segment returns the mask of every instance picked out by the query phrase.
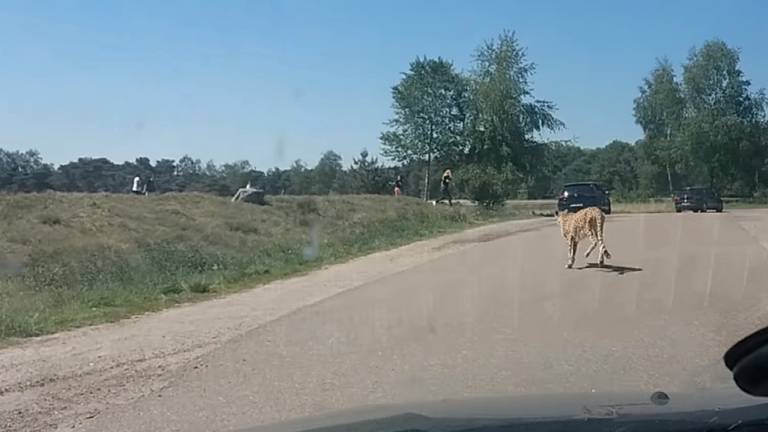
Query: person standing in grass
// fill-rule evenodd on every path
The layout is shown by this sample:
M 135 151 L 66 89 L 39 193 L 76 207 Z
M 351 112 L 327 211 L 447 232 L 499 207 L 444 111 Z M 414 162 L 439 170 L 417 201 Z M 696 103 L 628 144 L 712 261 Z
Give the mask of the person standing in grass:
M 450 169 L 446 169 L 443 174 L 441 178 L 441 197 L 433 203 L 435 205 L 442 201 L 447 199 L 451 207 L 452 205 L 452 196 L 450 190 L 450 185 L 452 181 L 452 174 Z
M 400 196 L 402 193 L 402 178 L 399 174 L 395 180 L 395 184 L 394 193 L 396 197 Z
M 147 195 L 155 192 L 155 188 L 154 181 L 153 177 L 151 177 L 145 182 L 143 190 L 145 195 Z
M 143 195 L 143 191 L 141 185 L 141 180 L 140 176 L 135 176 L 133 180 L 132 186 L 131 190 L 133 194 L 138 195 Z

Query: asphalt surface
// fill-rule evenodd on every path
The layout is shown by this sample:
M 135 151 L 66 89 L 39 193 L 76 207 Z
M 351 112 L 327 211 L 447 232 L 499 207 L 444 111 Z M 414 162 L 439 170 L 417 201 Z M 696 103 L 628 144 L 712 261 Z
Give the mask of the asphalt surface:
M 768 323 L 768 254 L 766 248 L 767 212 L 738 212 L 719 214 L 611 215 L 606 224 L 606 244 L 613 257 L 605 268 L 587 267 L 582 243 L 574 270 L 565 269 L 567 249 L 555 223 L 501 238 L 493 238 L 307 306 L 235 338 L 184 368 L 167 387 L 131 404 L 103 413 L 84 426 L 84 430 L 140 431 L 151 430 L 225 431 L 362 405 L 499 395 L 664 391 L 700 392 L 734 387 L 720 357 L 735 341 Z

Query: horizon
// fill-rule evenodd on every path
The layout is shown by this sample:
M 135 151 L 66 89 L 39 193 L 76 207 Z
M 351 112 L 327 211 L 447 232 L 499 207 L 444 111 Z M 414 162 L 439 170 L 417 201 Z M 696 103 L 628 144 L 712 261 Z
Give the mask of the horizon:
M 646 2 L 635 4 L 598 1 L 583 5 L 560 1 L 542 4 L 492 1 L 475 7 L 457 1 L 363 5 L 343 1 L 309 2 L 259 2 L 233 1 L 214 6 L 204 2 L 132 2 L 103 4 L 86 0 L 75 4 L 10 2 L 0 13 L 0 50 L 10 60 L 0 73 L 0 147 L 9 150 L 38 150 L 45 161 L 58 166 L 85 157 L 105 157 L 118 164 L 138 157 L 179 159 L 183 155 L 219 164 L 246 159 L 257 169 L 286 168 L 297 158 L 312 167 L 326 150 L 336 151 L 347 167 L 364 147 L 381 161 L 379 136 L 392 114 L 390 89 L 417 56 L 442 57 L 453 62 L 458 71 L 469 71 L 474 48 L 505 30 L 513 31 L 537 68 L 533 81 L 535 98 L 553 101 L 566 128 L 549 139 L 576 139 L 576 145 L 587 148 L 601 147 L 616 139 L 632 143 L 643 136 L 632 115 L 632 104 L 640 86 L 659 58 L 669 57 L 679 76 L 690 49 L 716 37 L 741 50 L 741 66 L 754 91 L 768 86 L 768 63 L 762 43 L 768 35 L 762 23 L 768 4 L 758 1 L 720 2 Z

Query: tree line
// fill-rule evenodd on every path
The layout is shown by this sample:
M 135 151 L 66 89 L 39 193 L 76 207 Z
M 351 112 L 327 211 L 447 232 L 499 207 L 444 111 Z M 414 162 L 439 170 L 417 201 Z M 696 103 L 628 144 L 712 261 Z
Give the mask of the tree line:
M 384 164 L 364 150 L 345 167 L 341 155 L 327 150 L 313 168 L 298 160 L 288 168 L 257 169 L 247 160 L 218 165 L 185 156 L 177 160 L 138 158 L 132 162 L 116 163 L 104 158 L 85 158 L 55 167 L 44 162 L 38 151 L 0 151 L 0 192 L 30 192 L 49 190 L 69 192 L 128 192 L 133 176 L 152 177 L 159 193 L 192 191 L 228 195 L 249 182 L 272 195 L 346 193 L 391 194 L 395 177 L 403 176 L 406 194 L 426 198 L 436 195 L 441 170 L 452 167 L 455 180 L 455 195 L 476 200 L 490 206 L 511 198 L 536 199 L 554 197 L 565 182 L 591 180 L 603 183 L 619 199 L 630 200 L 669 195 L 672 191 L 688 185 L 708 185 L 723 194 L 739 196 L 765 196 L 768 189 L 768 126 L 765 91 L 754 91 L 741 69 L 739 51 L 720 40 L 711 40 L 691 50 L 679 77 L 669 60 L 659 60 L 639 87 L 633 108 L 636 123 L 643 129 L 643 138 L 632 143 L 617 140 L 598 148 L 583 148 L 572 142 L 541 139 L 545 133 L 561 130 L 565 125 L 556 116 L 556 104 L 536 98 L 531 84 L 536 68 L 513 33 L 505 32 L 476 48 L 470 71 L 458 72 L 451 61 L 440 58 L 417 57 L 392 89 L 393 115 L 380 137 L 382 152 L 390 164 Z
M 331 151 L 325 152 L 317 164 L 311 167 L 297 159 L 288 169 L 275 168 L 260 171 L 245 160 L 219 165 L 185 156 L 177 160 L 161 159 L 153 162 L 143 156 L 131 162 L 115 163 L 105 158 L 83 158 L 56 167 L 45 162 L 37 151 L 11 151 L 0 149 L 0 192 L 12 193 L 45 191 L 129 193 L 134 176 L 138 175 L 145 181 L 152 177 L 157 193 L 180 192 L 198 192 L 229 196 L 249 182 L 254 186 L 264 189 L 268 195 L 377 194 L 392 194 L 395 177 L 402 175 L 405 195 L 423 196 L 425 164 L 417 161 L 387 166 L 364 150 L 345 168 L 341 155 Z M 642 156 L 645 145 L 643 141 L 633 144 L 615 140 L 603 148 L 586 149 L 567 143 L 547 143 L 547 156 L 540 167 L 545 184 L 540 195 L 524 189 L 509 194 L 509 198 L 548 198 L 554 196 L 564 182 L 592 179 L 602 182 L 620 198 L 631 199 L 653 196 L 666 189 L 666 174 Z M 472 188 L 484 173 L 473 173 L 471 169 L 482 170 L 478 164 L 460 168 L 456 176 L 455 195 L 473 199 Z M 430 177 L 431 196 L 438 194 L 440 170 L 453 166 L 437 161 Z
M 408 167 L 386 167 L 364 149 L 352 162 L 345 170 L 341 156 L 332 151 L 325 152 L 314 167 L 309 167 L 299 159 L 286 169 L 274 168 L 263 171 L 253 167 L 249 161 L 244 160 L 218 165 L 211 161 L 206 163 L 186 155 L 177 160 L 161 159 L 153 163 L 146 157 L 136 158 L 133 162 L 115 163 L 105 158 L 82 158 L 56 167 L 44 162 L 38 151 L 30 150 L 25 152 L 0 149 L 0 192 L 40 192 L 49 190 L 65 192 L 87 192 L 126 193 L 130 191 L 133 177 L 139 176 L 145 181 L 152 177 L 157 193 L 178 192 L 200 192 L 226 196 L 249 183 L 265 190 L 267 194 L 276 195 L 288 194 L 302 195 L 338 193 L 361 194 L 381 194 L 390 192 L 396 173 L 405 172 Z
M 381 138 L 384 154 L 396 161 L 423 164 L 425 171 L 425 196 L 431 191 L 428 185 L 433 163 L 456 167 L 457 184 L 470 196 L 489 205 L 510 197 L 540 198 L 554 195 L 565 181 L 599 180 L 623 199 L 667 196 L 675 190 L 688 185 L 707 185 L 725 194 L 744 196 L 764 194 L 767 186 L 768 124 L 766 117 L 766 97 L 763 90 L 753 91 L 740 66 L 740 51 L 719 40 L 712 40 L 692 49 L 682 69 L 682 78 L 678 78 L 672 64 L 666 59 L 660 60 L 641 85 L 633 107 L 636 122 L 644 132 L 643 138 L 634 143 L 615 141 L 601 148 L 584 149 L 567 142 L 541 140 L 542 133 L 559 131 L 565 126 L 556 116 L 555 103 L 536 98 L 531 84 L 536 68 L 527 58 L 514 33 L 505 32 L 477 48 L 471 69 L 465 73 L 456 71 L 451 62 L 441 58 L 417 58 L 392 91 L 394 114 Z

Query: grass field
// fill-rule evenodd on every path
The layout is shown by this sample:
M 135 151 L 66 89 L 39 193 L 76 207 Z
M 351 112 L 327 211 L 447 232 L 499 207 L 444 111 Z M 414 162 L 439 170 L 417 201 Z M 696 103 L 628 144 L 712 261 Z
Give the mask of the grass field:
M 671 212 L 675 210 L 670 200 L 654 200 L 653 201 L 631 202 L 627 203 L 623 202 L 612 202 L 612 213 L 654 213 Z M 543 216 L 553 216 L 556 207 L 555 200 L 511 201 L 507 203 L 507 208 L 520 213 L 525 213 Z
M 621 203 L 623 202 L 616 202 L 612 203 L 612 212 L 617 214 L 626 213 L 661 213 L 674 212 L 674 206 L 671 200 L 666 200 L 662 201 L 656 200 L 651 201 L 633 202 Z
M 416 199 L 377 196 L 273 197 L 269 206 L 232 203 L 228 199 L 196 194 L 173 194 L 147 197 L 123 195 L 46 193 L 25 195 L 0 195 L 0 218 L 3 222 L 0 238 L 0 339 L 41 335 L 79 326 L 110 321 L 184 302 L 208 298 L 379 250 L 390 248 L 431 236 L 497 220 L 531 215 L 528 211 L 512 207 L 493 214 L 473 207 L 428 206 Z

